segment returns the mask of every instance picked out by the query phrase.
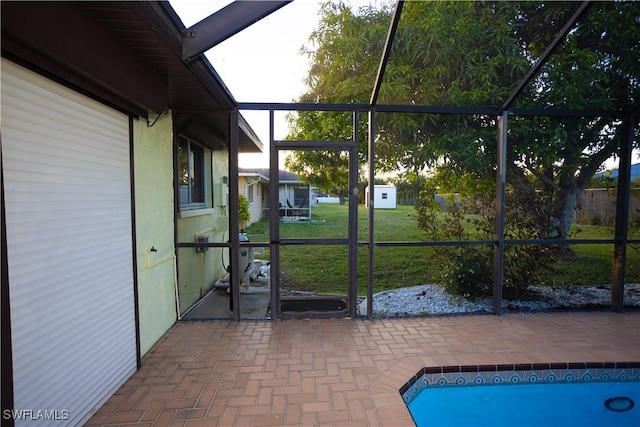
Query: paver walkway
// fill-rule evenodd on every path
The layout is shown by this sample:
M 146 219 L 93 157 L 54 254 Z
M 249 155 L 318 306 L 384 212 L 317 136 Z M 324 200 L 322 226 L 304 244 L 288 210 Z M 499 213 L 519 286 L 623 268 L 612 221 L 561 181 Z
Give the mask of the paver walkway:
M 414 426 L 413 421 L 398 391 L 421 367 L 431 366 L 519 363 L 640 361 L 640 313 L 583 312 L 578 313 L 484 315 L 378 320 L 322 319 L 236 322 L 179 322 L 144 356 L 142 367 L 93 417 L 87 425 L 261 426 Z

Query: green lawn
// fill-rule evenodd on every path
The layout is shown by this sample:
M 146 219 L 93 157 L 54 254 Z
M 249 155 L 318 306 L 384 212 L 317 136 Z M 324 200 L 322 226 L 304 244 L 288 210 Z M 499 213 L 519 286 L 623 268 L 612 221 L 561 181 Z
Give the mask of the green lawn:
M 292 245 L 281 247 L 281 284 L 282 288 L 324 293 L 346 293 L 347 273 L 347 246 L 314 246 Z M 433 248 L 420 247 L 389 247 L 374 249 L 374 292 L 429 283 L 438 283 L 441 262 L 435 257 Z M 576 255 L 573 259 L 557 260 L 542 277 L 546 284 L 557 286 L 606 284 L 611 282 L 611 270 L 613 249 L 612 245 L 571 245 Z M 280 238 L 347 238 L 347 205 L 321 204 L 312 208 L 312 220 L 292 223 L 280 223 Z M 375 210 L 375 242 L 400 241 L 421 241 L 425 239 L 424 233 L 418 229 L 412 206 L 401 206 L 393 210 Z M 614 235 L 612 227 L 586 226 L 574 226 L 573 239 L 597 238 L 610 238 Z M 358 251 L 358 286 L 360 295 L 366 295 L 367 271 L 367 246 L 361 246 Z M 627 282 L 640 282 L 640 251 L 628 248 Z M 264 220 L 247 228 L 250 240 L 256 242 L 269 242 L 268 222 Z M 363 206 L 358 207 L 358 239 L 362 244 L 367 242 L 368 210 Z

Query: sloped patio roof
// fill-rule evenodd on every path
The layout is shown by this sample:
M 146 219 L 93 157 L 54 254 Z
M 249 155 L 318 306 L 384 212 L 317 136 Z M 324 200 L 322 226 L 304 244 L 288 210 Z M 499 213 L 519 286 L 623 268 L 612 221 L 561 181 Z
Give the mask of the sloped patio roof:
M 2 2 L 2 54 L 12 58 L 25 58 L 50 73 L 62 83 L 99 96 L 108 103 L 124 111 L 146 118 L 151 122 L 169 108 L 176 114 L 175 120 L 178 131 L 192 137 L 197 135 L 214 149 L 224 149 L 230 137 L 229 112 L 236 108 L 236 101 L 208 60 L 202 55 L 188 62 L 182 59 L 182 41 L 187 29 L 168 2 L 88 2 Z M 262 143 L 245 119 L 239 116 L 239 151 L 244 152 L 261 152 L 263 147 Z M 86 45 L 91 45 L 95 49 L 87 50 Z
M 248 169 L 242 168 L 239 171 L 239 176 L 257 176 L 266 182 L 269 182 L 269 168 Z M 279 183 L 298 183 L 299 179 L 298 175 L 294 173 L 287 171 L 283 170 L 279 170 L 278 179 Z
M 498 114 L 506 110 L 519 115 L 542 115 L 588 117 L 601 116 L 607 117 L 625 115 L 638 110 L 640 106 L 640 93 L 631 94 L 631 103 L 623 103 L 610 110 L 586 109 L 574 109 L 560 105 L 522 108 L 518 102 L 523 92 L 536 76 L 540 74 L 551 57 L 563 49 L 562 44 L 578 23 L 589 18 L 598 12 L 594 6 L 597 2 L 587 0 L 580 2 L 563 2 L 563 15 L 549 17 L 543 25 L 548 26 L 548 31 L 552 36 L 539 56 L 531 58 L 532 65 L 529 71 L 520 76 L 514 76 L 511 83 L 512 91 L 500 104 L 479 100 L 472 105 L 417 105 L 408 96 L 405 103 L 397 97 L 392 101 L 381 96 L 381 90 L 387 82 L 384 77 L 388 65 L 393 63 L 395 54 L 394 47 L 398 33 L 403 27 L 403 8 L 406 2 L 402 0 L 397 0 L 395 4 L 386 40 L 380 51 L 380 64 L 376 75 L 365 76 L 371 83 L 371 94 L 369 100 L 359 99 L 341 102 L 324 103 L 320 102 L 269 103 L 243 102 L 239 103 L 240 109 L 255 110 L 283 110 L 292 111 L 311 110 L 334 111 L 368 111 L 372 108 L 380 112 L 419 112 L 453 114 Z M 187 30 L 191 37 L 184 40 L 183 51 L 190 58 L 196 58 L 212 47 L 246 28 L 249 22 L 254 22 L 292 2 L 289 1 L 255 1 L 249 2 L 235 1 L 226 7 L 199 22 Z M 456 39 L 449 42 L 455 45 Z M 193 39 L 197 40 L 197 48 Z M 259 70 L 255 70 L 258 78 Z

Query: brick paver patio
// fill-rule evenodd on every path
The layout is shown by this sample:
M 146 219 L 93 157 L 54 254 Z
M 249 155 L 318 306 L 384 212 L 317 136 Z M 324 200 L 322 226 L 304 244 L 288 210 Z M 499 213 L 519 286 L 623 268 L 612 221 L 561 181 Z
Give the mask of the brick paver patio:
M 413 421 L 398 391 L 421 367 L 432 366 L 518 363 L 640 361 L 640 311 L 626 313 L 596 312 L 539 314 L 478 315 L 385 320 L 313 319 L 237 322 L 179 322 L 144 356 L 142 367 L 93 417 L 87 425 L 228 426 L 414 426 Z

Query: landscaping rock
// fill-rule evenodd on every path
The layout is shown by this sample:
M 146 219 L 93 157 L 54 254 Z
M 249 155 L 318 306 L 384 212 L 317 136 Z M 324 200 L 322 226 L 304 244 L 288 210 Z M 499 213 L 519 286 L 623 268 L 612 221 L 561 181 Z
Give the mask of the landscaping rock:
M 433 284 L 428 284 L 385 291 L 373 295 L 373 317 L 392 317 L 443 314 L 493 312 L 492 298 L 482 298 L 472 299 L 448 294 L 443 287 Z M 565 288 L 531 287 L 530 289 L 538 295 L 538 299 L 533 301 L 502 300 L 502 311 L 517 311 L 596 308 L 609 308 L 611 304 L 611 298 L 610 285 L 578 286 Z M 625 284 L 624 306 L 633 307 L 640 307 L 640 284 Z M 358 306 L 358 315 L 367 316 L 367 300 L 363 299 Z

